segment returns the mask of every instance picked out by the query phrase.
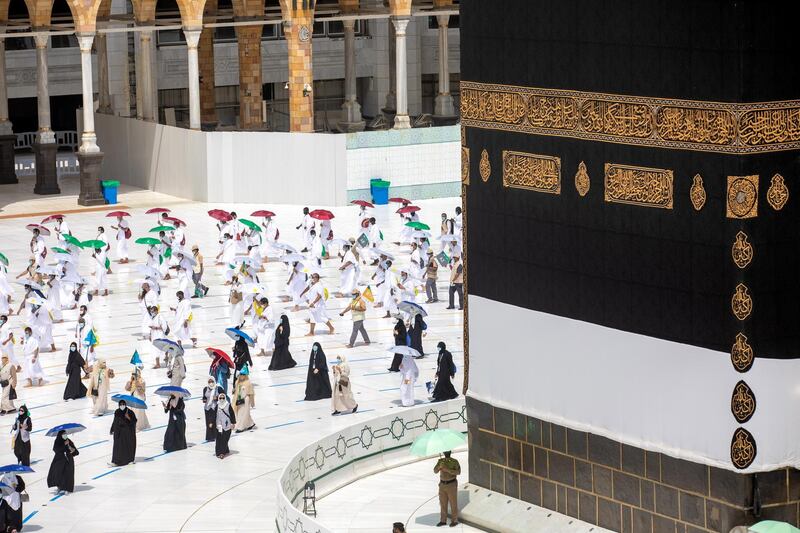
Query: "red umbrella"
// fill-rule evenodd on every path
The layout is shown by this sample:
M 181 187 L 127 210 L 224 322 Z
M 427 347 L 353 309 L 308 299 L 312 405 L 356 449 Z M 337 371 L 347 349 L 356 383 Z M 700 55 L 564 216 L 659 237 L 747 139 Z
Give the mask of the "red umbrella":
M 408 205 L 401 208 L 397 210 L 397 213 L 404 214 L 416 212 L 421 210 L 421 208 L 417 206 L 412 205 Z
M 223 222 L 227 222 L 232 219 L 231 215 L 227 211 L 216 209 L 208 211 L 209 216 L 214 219 Z
M 310 211 L 309 215 L 313 218 L 320 220 L 330 220 L 334 218 L 333 213 L 327 210 L 321 209 Z
M 224 360 L 227 364 L 233 368 L 235 365 L 233 361 L 229 355 L 225 352 L 217 348 L 206 348 L 206 351 L 209 357 L 216 358 L 214 357 Z
M 65 215 L 61 214 L 54 214 L 49 216 L 48 216 L 41 221 L 41 224 L 46 224 L 50 222 L 53 222 L 59 219 L 63 219 Z
M 180 219 L 179 219 L 175 217 L 171 217 L 167 216 L 168 217 L 163 217 L 165 221 L 166 220 L 173 223 L 177 226 L 178 225 L 186 226 L 186 223 Z
M 28 224 L 25 228 L 31 231 L 35 230 L 33 229 L 38 229 L 41 235 L 45 236 L 49 236 L 51 233 L 49 229 L 39 224 Z
M 151 208 L 146 211 L 145 214 L 170 213 L 170 209 L 164 208 Z
M 107 214 L 106 217 L 112 218 L 121 217 L 127 217 L 131 216 L 130 214 L 124 211 L 112 211 Z
M 411 203 L 411 201 L 407 199 L 400 197 L 395 197 L 393 198 L 389 198 L 388 202 L 398 203 L 402 203 L 403 205 L 407 205 Z
M 258 210 L 251 213 L 251 216 L 256 217 L 271 217 L 276 216 L 274 212 L 267 210 Z
M 360 205 L 358 206 L 373 208 L 374 206 L 373 204 L 364 200 L 354 200 L 350 202 L 352 203 L 350 204 Z

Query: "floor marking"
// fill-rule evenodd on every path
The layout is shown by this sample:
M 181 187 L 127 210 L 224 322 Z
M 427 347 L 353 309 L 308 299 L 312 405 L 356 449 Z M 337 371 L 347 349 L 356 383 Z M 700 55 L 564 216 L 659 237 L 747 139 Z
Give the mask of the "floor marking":
M 122 469 L 122 467 L 116 467 L 104 473 L 99 475 L 92 478 L 90 479 L 95 480 L 96 480 L 113 473 Z

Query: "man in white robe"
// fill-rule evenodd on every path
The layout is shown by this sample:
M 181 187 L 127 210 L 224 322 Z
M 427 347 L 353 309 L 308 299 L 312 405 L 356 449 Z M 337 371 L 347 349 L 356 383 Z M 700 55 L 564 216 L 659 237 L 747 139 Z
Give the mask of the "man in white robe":
M 67 245 L 64 235 L 71 235 L 70 229 L 66 221 L 63 217 L 58 217 L 56 221 L 54 228 L 57 238 L 59 247 L 63 248 Z
M 266 297 L 262 297 L 260 300 L 253 303 L 255 315 L 254 327 L 256 335 L 256 346 L 258 350 L 257 356 L 266 356 L 266 352 L 271 352 L 274 348 L 275 327 L 273 309 Z
M 56 347 L 54 341 L 52 333 L 53 323 L 47 304 L 39 306 L 37 305 L 33 306 L 31 314 L 27 322 L 31 327 L 38 342 L 39 346 L 49 346 L 50 351 L 56 351 Z
M 24 369 L 29 387 L 34 385 L 38 386 L 43 384 L 45 375 L 39 357 L 39 344 L 30 327 L 26 327 L 24 331 L 23 347 L 24 361 Z
M 129 223 L 120 215 L 117 219 L 117 225 L 110 227 L 116 231 L 116 252 L 119 263 L 123 264 L 129 262 L 128 253 L 128 243 L 130 236 Z
M 196 348 L 197 338 L 192 336 L 191 329 L 191 323 L 193 318 L 190 299 L 186 298 L 183 291 L 177 291 L 176 296 L 178 301 L 177 306 L 173 309 L 175 312 L 175 317 L 172 328 L 176 337 L 178 344 L 182 346 L 184 342 L 190 342 Z
M 318 235 L 316 235 L 316 230 L 311 230 L 309 234 L 311 238 L 310 251 L 309 255 L 310 255 L 317 267 L 321 267 L 323 258 L 325 253 L 325 249 L 322 241 Z
M 415 384 L 419 376 L 419 370 L 412 356 L 405 354 L 400 365 L 401 385 L 400 383 L 401 401 L 402 406 L 407 407 L 415 405 L 414 394 L 414 390 Z
M 323 323 L 329 327 L 329 334 L 334 334 L 334 328 L 330 320 L 327 310 L 325 295 L 325 290 L 321 283 L 319 274 L 313 273 L 311 276 L 311 282 L 304 292 L 305 297 L 308 302 L 308 307 L 311 319 L 307 319 L 310 325 L 310 332 L 305 336 L 313 336 L 315 332 L 315 327 L 317 323 Z
M 340 295 L 350 295 L 356 287 L 358 282 L 358 264 L 351 245 L 345 245 L 344 248 L 345 253 L 342 259 L 342 263 L 339 268 L 340 274 Z
M 161 352 L 153 343 L 154 340 L 166 338 L 169 328 L 166 319 L 162 313 L 159 313 L 158 308 L 154 306 L 149 309 L 150 317 L 150 321 L 149 325 L 150 333 L 149 337 L 151 350 L 151 354 L 155 360 L 155 365 L 151 368 L 156 369 L 161 368 L 160 360 Z
M 104 296 L 108 296 L 107 279 L 107 274 L 108 270 L 106 265 L 107 257 L 105 248 L 97 248 L 92 256 L 94 261 L 93 269 L 95 290 L 94 294 L 98 296 L 102 290 Z
M 301 223 L 296 229 L 302 229 L 302 239 L 304 247 L 301 251 L 307 253 L 311 245 L 311 238 L 310 233 L 315 227 L 315 223 L 314 219 L 310 215 L 309 207 L 303 207 L 303 218 Z
M 5 357 L 8 357 L 12 364 L 19 368 L 20 365 L 16 357 L 14 351 L 15 341 L 14 336 L 9 323 L 7 315 L 0 315 L 0 354 Z
M 158 292 L 153 288 L 154 282 L 146 279 L 142 284 L 141 290 L 138 296 L 139 303 L 141 314 L 141 334 L 143 338 L 148 339 L 150 338 L 150 332 L 151 318 L 149 309 L 158 306 Z
M 62 322 L 62 312 L 61 295 L 62 293 L 61 282 L 56 275 L 51 275 L 47 284 L 49 288 L 47 294 L 47 301 L 55 323 Z

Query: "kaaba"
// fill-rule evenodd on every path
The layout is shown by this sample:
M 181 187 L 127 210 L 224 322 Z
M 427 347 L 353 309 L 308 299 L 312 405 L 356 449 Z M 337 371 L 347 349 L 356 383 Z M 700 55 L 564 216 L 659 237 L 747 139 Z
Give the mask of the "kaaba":
M 615 531 L 724 532 L 770 518 L 800 526 L 800 191 L 797 186 L 800 149 L 799 3 L 768 0 L 509 0 L 460 2 L 462 152 L 467 304 L 465 346 L 468 356 L 469 478 L 472 483 Z

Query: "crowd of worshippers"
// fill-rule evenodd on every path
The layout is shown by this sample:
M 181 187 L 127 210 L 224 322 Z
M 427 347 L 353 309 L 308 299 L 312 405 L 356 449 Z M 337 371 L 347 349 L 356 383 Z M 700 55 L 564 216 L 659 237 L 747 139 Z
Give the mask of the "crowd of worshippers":
M 462 214 L 459 206 L 452 217 L 442 212 L 438 238 L 419 219 L 420 208 L 401 198 L 398 211 L 404 227 L 393 244 L 409 248 L 403 261 L 384 248 L 384 237 L 368 202 L 359 201 L 358 225 L 349 239 L 334 238 L 331 212 L 304 208 L 300 225 L 301 251 L 281 239 L 274 213 L 264 210 L 251 215 L 263 218 L 259 225 L 234 213 L 212 209 L 219 236 L 216 264 L 221 267 L 229 308 L 232 356 L 217 348 L 205 349 L 211 359 L 208 381 L 202 392 L 206 441 L 215 441 L 215 456 L 228 457 L 230 434 L 254 429 L 255 392 L 249 375 L 254 363 L 249 350 L 270 358 L 269 371 L 279 371 L 297 366 L 290 352 L 290 313 L 307 312 L 308 336 L 315 336 L 317 323 L 335 333 L 326 301 L 331 297 L 322 277 L 323 262 L 338 258 L 339 286 L 333 297 L 348 299 L 340 317 L 350 313 L 354 325 L 346 347 L 355 348 L 359 334 L 366 345 L 371 343 L 364 322 L 368 307 L 385 310 L 384 318 L 395 320 L 393 358 L 388 371 L 400 373 L 401 405 L 415 405 L 414 388 L 421 375 L 414 359 L 425 357 L 423 339 L 427 334 L 425 305 L 439 304 L 438 285 L 443 278 L 449 280 L 449 309 L 463 308 Z M 98 227 L 94 238 L 83 242 L 73 235 L 65 215 L 55 214 L 27 227 L 32 234 L 28 264 L 15 278 L 24 292 L 14 310 L 14 291 L 8 279 L 9 260 L 0 252 L 0 415 L 17 414 L 12 431 L 13 451 L 19 466 L 30 467 L 32 420 L 26 406 L 16 407 L 21 379 L 25 388 L 47 383 L 41 353 L 58 351 L 53 332 L 54 324 L 75 321 L 69 328 L 63 399 L 67 401 L 90 397 L 93 416 L 106 415 L 115 374 L 98 350 L 101 335 L 90 311 L 96 302 L 109 294 L 112 247 L 103 225 Z M 191 395 L 182 386 L 187 374 L 183 351 L 198 347 L 192 320 L 203 304 L 192 306 L 192 300 L 205 298 L 211 288 L 203 283 L 206 266 L 198 245 L 187 246 L 186 223 L 163 208 L 147 210 L 157 225 L 135 243 L 145 247 L 145 262 L 134 269 L 141 275 L 137 297 L 141 320 L 140 334 L 154 369 L 164 368 L 170 384 L 156 390 L 168 419 L 163 442 L 165 453 L 187 449 L 185 403 Z M 112 466 L 123 466 L 135 462 L 137 432 L 150 429 L 142 358 L 136 350 L 131 360 L 133 368 L 122 393 L 110 397 L 117 405 L 109 430 L 113 438 Z M 330 400 L 332 415 L 357 412 L 347 356 L 338 353 L 330 369 L 321 343 L 315 341 L 309 355 L 305 401 Z M 73 492 L 76 448 L 70 437 L 83 427 L 76 424 L 54 432 L 53 458 L 46 482 L 58 492 Z M 426 383 L 431 401 L 445 401 L 459 396 L 451 382 L 457 371 L 451 353 L 439 342 L 436 374 Z M 21 505 L 25 495 L 21 472 L 3 472 L 2 520 L 21 528 Z M 110 212 L 116 261 L 120 266 L 130 262 L 130 243 L 134 240 L 127 211 Z M 288 307 L 277 313 L 257 275 L 270 263 L 276 263 L 288 274 L 285 290 L 277 299 Z M 91 277 L 80 276 L 79 267 L 87 255 Z M 175 279 L 174 300 L 167 298 L 166 283 Z M 15 332 L 8 318 L 16 314 L 22 321 Z M 441 278 L 440 269 L 449 269 L 449 276 Z M 54 238 L 51 248 L 45 238 Z

